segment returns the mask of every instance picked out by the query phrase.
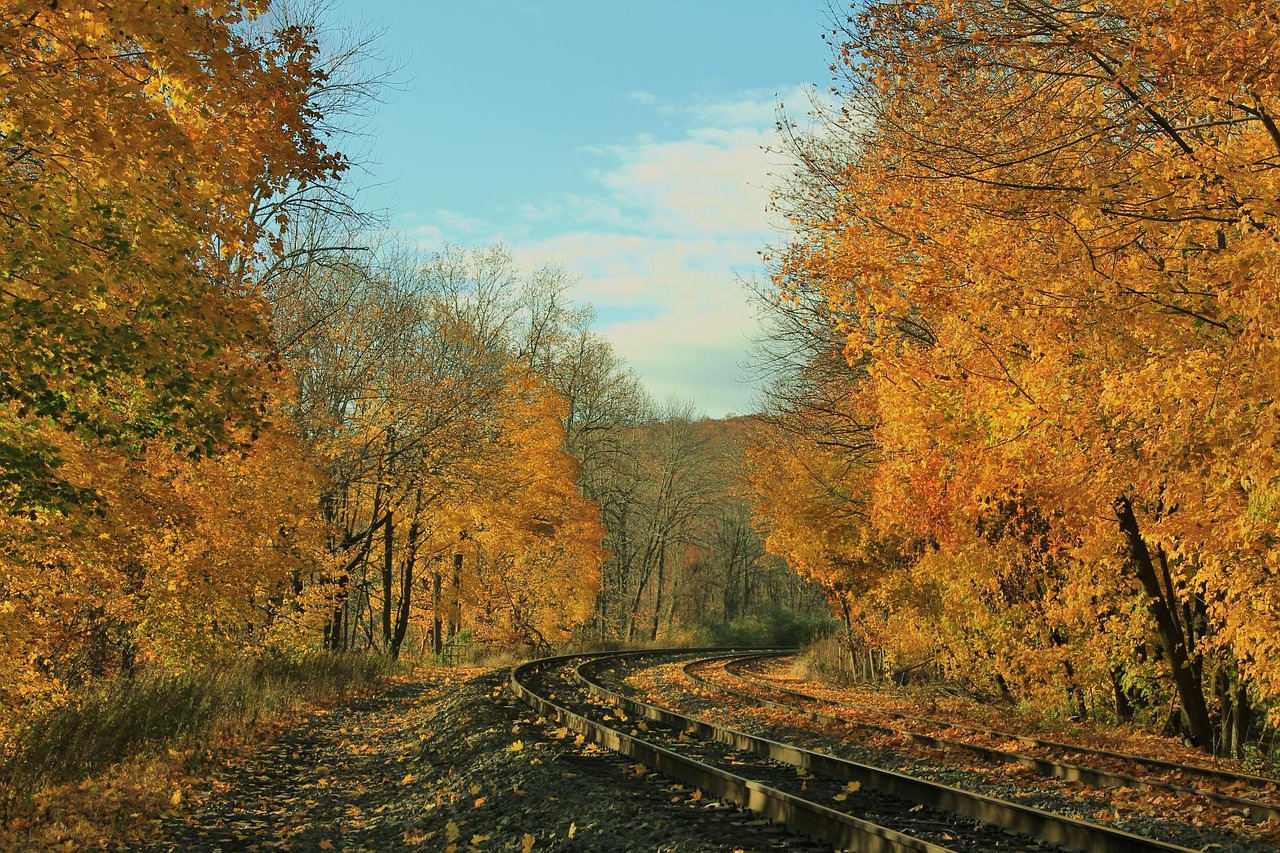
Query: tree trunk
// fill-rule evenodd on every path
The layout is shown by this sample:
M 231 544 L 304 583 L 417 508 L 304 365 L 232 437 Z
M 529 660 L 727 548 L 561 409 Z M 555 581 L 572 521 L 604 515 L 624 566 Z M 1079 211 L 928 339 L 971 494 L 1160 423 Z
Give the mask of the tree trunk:
M 655 600 L 650 635 L 651 642 L 657 640 L 663 600 L 666 562 L 666 548 L 664 542 L 659 549 L 655 587 Z
M 443 615 L 441 611 L 442 603 L 442 573 L 437 569 L 432 575 L 432 613 L 431 646 L 433 654 L 437 655 L 441 654 L 443 646 Z
M 462 604 L 461 597 L 461 580 L 463 560 L 463 554 L 455 553 L 452 557 L 451 593 L 452 597 L 448 630 L 448 638 L 451 639 L 460 632 Z
M 1142 585 L 1148 609 L 1154 619 L 1164 652 L 1171 669 L 1181 705 L 1182 718 L 1194 746 L 1203 749 L 1213 749 L 1213 728 L 1202 686 L 1197 677 L 1186 638 L 1180 630 L 1175 610 L 1177 604 L 1166 597 L 1150 553 L 1140 531 L 1129 496 L 1121 496 L 1114 501 L 1114 508 L 1120 527 L 1126 538 L 1131 565 Z
M 349 578 L 345 573 L 337 578 L 337 591 L 334 597 L 329 617 L 324 626 L 324 647 L 331 651 L 342 651 L 345 637 L 344 617 L 346 609 Z
M 351 572 L 365 561 L 371 549 L 373 537 L 379 526 L 389 520 L 389 514 L 379 519 L 381 492 L 379 487 L 374 496 L 370 525 L 367 530 L 356 533 L 350 526 L 351 520 L 347 519 L 345 532 L 341 542 L 332 553 L 348 549 L 357 543 L 361 543 L 360 551 L 339 570 L 336 582 L 338 586 L 330 616 L 324 627 L 324 642 L 326 648 L 336 651 L 348 650 L 348 635 L 354 637 L 348 606 L 351 582 Z
M 1232 747 L 1232 754 L 1237 758 L 1242 758 L 1253 716 L 1253 711 L 1249 701 L 1248 693 L 1245 683 L 1237 676 L 1234 692 L 1231 733 Z
M 1134 709 L 1127 693 L 1123 686 L 1122 671 L 1118 668 L 1114 668 L 1111 673 L 1111 678 L 1114 694 L 1114 708 L 1117 721 L 1121 723 L 1127 723 L 1133 721 Z
M 406 543 L 406 554 L 402 564 L 401 582 L 402 594 L 395 620 L 390 649 L 392 658 L 397 660 L 407 631 L 410 613 L 412 587 L 416 556 L 417 539 L 419 531 L 417 520 L 411 522 Z
M 392 512 L 389 508 L 384 529 L 384 550 L 382 566 L 382 611 L 381 615 L 383 647 L 388 649 L 392 642 L 392 603 L 393 581 L 393 554 L 394 534 Z

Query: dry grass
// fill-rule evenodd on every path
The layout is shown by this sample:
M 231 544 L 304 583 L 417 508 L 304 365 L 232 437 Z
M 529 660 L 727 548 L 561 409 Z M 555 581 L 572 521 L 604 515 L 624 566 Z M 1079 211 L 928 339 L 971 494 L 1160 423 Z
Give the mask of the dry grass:
M 296 715 L 303 708 L 331 703 L 381 681 L 392 673 L 395 665 L 383 656 L 316 654 L 293 658 L 275 657 L 237 660 L 186 675 L 152 672 L 106 684 L 66 706 L 29 721 L 4 745 L 0 758 L 0 849 L 28 849 L 34 839 L 49 850 L 71 841 L 73 847 L 103 843 L 108 839 L 130 836 L 135 824 L 181 803 L 186 778 L 220 753 L 261 735 L 271 726 Z

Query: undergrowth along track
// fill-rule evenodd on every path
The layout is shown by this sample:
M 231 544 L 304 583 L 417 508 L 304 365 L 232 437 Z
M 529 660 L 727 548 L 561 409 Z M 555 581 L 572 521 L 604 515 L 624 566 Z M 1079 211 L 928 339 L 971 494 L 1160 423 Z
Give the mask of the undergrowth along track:
M 514 668 L 510 679 L 514 692 L 542 714 L 557 719 L 589 739 L 655 769 L 841 848 L 874 851 L 1038 851 L 1065 849 L 1134 853 L 1187 852 L 1186 848 L 1049 813 L 729 729 L 622 695 L 601 682 L 600 674 L 646 659 L 668 663 L 680 657 L 708 659 L 710 650 L 657 650 L 546 658 Z
M 754 663 L 787 653 L 714 658 L 692 662 L 684 667 L 685 676 L 703 688 L 718 691 L 755 705 L 803 714 L 816 722 L 876 731 L 934 748 L 961 750 L 992 762 L 1012 764 L 1033 769 L 1044 777 L 1079 782 L 1098 788 L 1127 787 L 1202 798 L 1238 811 L 1253 822 L 1280 820 L 1280 804 L 1243 797 L 1223 790 L 1253 791 L 1276 798 L 1277 780 L 1254 775 L 1074 745 L 951 722 L 839 702 L 787 688 L 745 674 L 744 669 Z M 1016 742 L 1051 754 L 1081 756 L 1114 766 L 1129 768 L 1129 772 L 1059 759 L 1047 758 L 922 732 L 907 725 L 939 731 L 956 730 L 993 741 Z M 904 725 L 881 725 L 857 718 L 815 711 L 814 706 L 834 707 L 851 713 L 902 721 Z M 704 669 L 718 669 L 749 689 L 736 689 L 699 674 Z M 1176 781 L 1140 776 L 1141 767 L 1172 776 Z M 770 699 L 759 695 L 763 691 L 782 698 Z M 1204 787 L 1205 782 L 1218 789 Z

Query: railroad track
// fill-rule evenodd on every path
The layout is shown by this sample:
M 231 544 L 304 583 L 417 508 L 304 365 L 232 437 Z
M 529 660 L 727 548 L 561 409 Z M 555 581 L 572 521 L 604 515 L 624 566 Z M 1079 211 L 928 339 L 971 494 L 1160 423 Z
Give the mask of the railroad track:
M 721 692 L 753 705 L 800 713 L 819 723 L 875 731 L 931 747 L 964 752 L 992 762 L 1025 766 L 1048 778 L 1076 781 L 1098 788 L 1126 787 L 1195 797 L 1236 811 L 1252 822 L 1280 821 L 1280 806 L 1275 801 L 1278 781 L 1264 777 L 1073 745 L 834 701 L 781 686 L 744 674 L 745 668 L 761 660 L 781 655 L 756 655 L 695 661 L 683 667 L 686 677 L 703 688 Z M 1047 758 L 922 732 L 918 729 L 961 731 L 997 742 L 1016 742 L 1060 758 Z M 850 713 L 903 721 L 904 725 L 882 725 L 844 715 L 815 711 L 813 706 L 826 706 Z M 705 670 L 719 671 L 750 689 L 736 689 L 701 674 Z M 1166 775 L 1163 779 L 1140 775 L 1141 768 Z M 1100 762 L 1092 765 L 1066 760 L 1067 756 Z M 762 691 L 782 698 L 772 700 L 759 695 Z M 1245 791 L 1254 792 L 1253 797 L 1240 796 Z M 1254 797 L 1269 797 L 1269 801 Z
M 1084 850 L 1105 853 L 1189 853 L 1186 848 L 1027 807 L 728 729 L 629 697 L 603 683 L 606 674 L 616 680 L 620 668 L 708 658 L 708 650 L 663 650 L 547 658 L 513 668 L 510 684 L 518 696 L 544 715 L 554 718 L 591 740 L 646 766 L 693 785 L 710 796 L 736 804 L 839 848 L 872 851 L 1010 851 Z

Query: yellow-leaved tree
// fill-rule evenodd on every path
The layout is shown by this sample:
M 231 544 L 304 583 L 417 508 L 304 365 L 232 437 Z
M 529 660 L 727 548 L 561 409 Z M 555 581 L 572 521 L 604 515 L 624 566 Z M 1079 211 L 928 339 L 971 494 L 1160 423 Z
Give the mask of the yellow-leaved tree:
M 150 657 L 174 662 L 256 637 L 272 619 L 296 549 L 306 547 L 301 512 L 314 481 L 291 439 L 271 425 L 291 392 L 272 343 L 267 307 L 254 282 L 260 253 L 277 246 L 286 222 L 254 216 L 264 202 L 293 187 L 337 179 L 346 164 L 324 144 L 312 95 L 323 78 L 311 35 L 301 27 L 251 31 L 246 22 L 266 9 L 266 2 L 66 2 L 0 4 L 0 156 L 0 546 L 2 614 L 0 724 L 96 677 L 112 675 Z
M 873 525 L 930 543 L 922 560 L 952 617 L 937 626 L 966 642 L 945 645 L 988 660 L 988 671 L 1035 693 L 1059 679 L 1074 704 L 1109 695 L 1122 718 L 1137 704 L 1155 714 L 1165 695 L 1176 697 L 1182 731 L 1202 748 L 1240 749 L 1257 706 L 1273 708 L 1279 695 L 1274 540 L 1278 529 L 1275 376 L 1280 375 L 1273 310 L 1280 254 L 1276 249 L 1280 93 L 1274 13 L 1230 3 L 1046 4 L 946 0 L 937 4 L 874 2 L 836 31 L 842 105 L 828 136 L 796 140 L 806 167 L 782 199 L 799 231 L 779 261 L 777 280 L 782 299 L 802 302 L 842 337 L 858 399 L 871 415 L 877 449 L 871 491 Z

